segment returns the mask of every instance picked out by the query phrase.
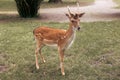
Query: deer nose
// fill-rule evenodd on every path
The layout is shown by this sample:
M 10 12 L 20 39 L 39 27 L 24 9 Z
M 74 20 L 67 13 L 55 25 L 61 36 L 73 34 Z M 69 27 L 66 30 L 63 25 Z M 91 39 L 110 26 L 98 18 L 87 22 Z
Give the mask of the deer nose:
M 78 30 L 80 30 L 80 27 L 78 27 Z

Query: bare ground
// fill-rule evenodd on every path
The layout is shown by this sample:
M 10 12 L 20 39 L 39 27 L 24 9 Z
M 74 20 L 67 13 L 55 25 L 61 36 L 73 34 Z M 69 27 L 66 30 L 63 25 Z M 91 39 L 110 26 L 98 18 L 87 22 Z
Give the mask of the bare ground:
M 0 63 L 0 73 L 4 72 L 8 70 L 8 67 L 5 65 Z M 6 57 L 6 55 L 4 55 L 4 54 L 0 52 L 0 61 L 4 61 Z
M 93 4 L 85 6 L 82 5 L 79 10 L 80 12 L 84 12 L 86 13 L 81 19 L 82 22 L 88 22 L 103 21 L 108 21 L 120 19 L 120 9 L 115 9 L 114 7 L 118 6 L 117 5 L 116 3 L 112 2 L 112 0 L 96 0 Z M 44 22 L 67 22 L 68 20 L 66 16 L 65 17 L 65 13 L 67 13 L 68 12 L 66 7 L 63 7 L 59 8 L 52 8 L 44 9 L 40 9 L 39 14 L 40 12 L 40 17 L 37 19 Z M 9 11 L 11 12 L 7 11 L 7 13 L 5 10 L 4 12 L 0 12 L 0 22 L 2 22 L 20 19 L 18 15 L 17 11 Z M 77 8 L 78 7 L 74 6 L 72 8 L 71 6 L 71 11 L 74 12 L 78 12 Z
M 82 17 L 81 21 L 83 22 L 87 22 L 102 21 L 108 21 L 115 20 L 120 18 L 120 9 L 115 9 L 113 8 L 117 6 L 117 4 L 113 2 L 111 1 L 113 0 L 96 0 L 92 5 L 84 6 L 80 7 L 79 11 L 81 12 L 85 12 L 86 14 Z M 40 10 L 41 14 L 41 21 L 49 21 L 60 22 L 64 22 L 68 21 L 67 17 L 65 16 L 65 12 L 66 13 L 68 12 L 66 7 L 61 7 L 63 8 L 58 8 L 46 9 L 42 9 Z M 71 7 L 71 11 L 74 12 L 78 12 L 77 9 L 77 7 Z
M 2 73 L 6 71 L 7 71 L 7 67 L 5 65 L 1 66 L 3 65 L 0 65 L 0 73 Z

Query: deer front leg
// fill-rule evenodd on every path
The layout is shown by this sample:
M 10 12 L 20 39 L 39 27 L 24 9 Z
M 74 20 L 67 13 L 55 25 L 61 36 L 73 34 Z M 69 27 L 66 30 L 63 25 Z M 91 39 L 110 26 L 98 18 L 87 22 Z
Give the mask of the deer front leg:
M 41 52 L 41 50 L 42 46 L 39 51 L 40 56 L 43 63 L 45 63 L 46 62 Z
M 63 51 L 60 47 L 58 50 L 59 52 L 60 64 L 61 71 L 62 75 L 65 75 L 64 68 L 64 49 Z
M 42 44 L 38 42 L 36 45 L 35 55 L 36 61 L 36 68 L 39 69 L 38 58 L 38 54 L 39 52 L 42 62 L 45 63 L 46 62 L 44 58 L 41 53 L 41 50 L 43 45 Z
M 36 47 L 35 54 L 36 66 L 37 69 L 39 69 L 38 59 L 39 47 Z

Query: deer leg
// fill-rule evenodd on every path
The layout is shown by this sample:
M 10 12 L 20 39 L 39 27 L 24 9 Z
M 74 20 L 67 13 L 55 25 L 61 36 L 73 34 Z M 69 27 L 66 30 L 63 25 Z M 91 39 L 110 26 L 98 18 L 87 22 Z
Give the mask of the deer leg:
M 36 68 L 39 69 L 38 58 L 38 52 L 40 54 L 41 60 L 45 63 L 46 62 L 44 58 L 41 53 L 41 50 L 43 45 L 40 43 L 39 42 L 36 46 L 35 54 L 36 62 Z
M 45 63 L 46 62 L 41 52 L 42 47 L 41 45 L 39 52 L 42 62 Z
M 59 48 L 58 50 L 59 52 L 60 64 L 61 71 L 62 75 L 65 75 L 64 68 L 64 62 L 63 64 L 64 58 L 64 50 L 63 50 Z
M 40 49 L 38 45 L 36 47 L 35 54 L 36 66 L 37 69 L 39 69 L 38 58 L 39 49 Z

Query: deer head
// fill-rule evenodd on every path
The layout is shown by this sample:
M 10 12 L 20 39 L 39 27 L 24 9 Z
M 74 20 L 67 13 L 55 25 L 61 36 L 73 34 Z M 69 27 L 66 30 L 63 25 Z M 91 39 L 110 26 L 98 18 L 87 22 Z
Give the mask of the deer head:
M 77 4 L 78 6 L 78 13 L 72 13 L 70 10 L 69 5 L 68 8 L 67 6 L 68 10 L 69 13 L 65 15 L 69 18 L 70 21 L 70 25 L 74 28 L 73 29 L 77 30 L 75 29 L 80 30 L 80 24 L 79 26 L 80 18 L 86 13 L 79 13 L 79 4 Z

